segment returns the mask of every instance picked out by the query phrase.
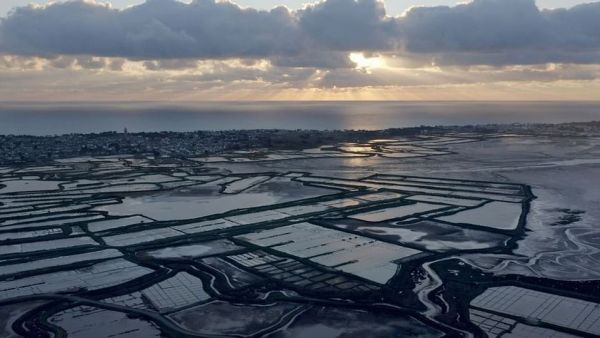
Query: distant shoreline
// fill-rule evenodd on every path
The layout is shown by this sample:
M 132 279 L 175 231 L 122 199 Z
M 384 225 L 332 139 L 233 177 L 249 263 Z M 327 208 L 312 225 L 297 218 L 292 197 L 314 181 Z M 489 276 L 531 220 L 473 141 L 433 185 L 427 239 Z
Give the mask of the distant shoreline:
M 450 126 L 425 126 L 402 128 L 392 128 L 381 130 L 342 130 L 266 129 L 182 132 L 151 132 L 131 133 L 125 129 L 121 132 L 83 133 L 75 133 L 51 136 L 19 135 L 0 135 L 0 165 L 14 165 L 36 163 L 47 163 L 56 159 L 83 156 L 106 156 L 124 154 L 141 154 L 167 155 L 173 157 L 207 156 L 232 151 L 244 150 L 307 149 L 330 144 L 361 142 L 378 139 L 410 137 L 415 138 L 425 138 L 435 135 L 485 139 L 497 137 L 516 136 L 587 137 L 600 137 L 600 120 L 588 122 L 577 122 L 554 124 L 529 123 L 523 124 L 497 124 Z

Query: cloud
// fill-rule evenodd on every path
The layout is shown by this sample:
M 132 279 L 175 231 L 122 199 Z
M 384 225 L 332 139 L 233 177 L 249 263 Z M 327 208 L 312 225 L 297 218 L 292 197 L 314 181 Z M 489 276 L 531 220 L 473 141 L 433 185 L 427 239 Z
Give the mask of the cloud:
M 123 67 L 126 61 L 125 59 L 120 58 L 118 59 L 113 59 L 109 64 L 109 69 L 113 71 L 122 71 L 123 69 Z
M 83 57 L 78 57 L 77 59 L 77 63 L 81 68 L 93 70 L 102 69 L 107 65 L 105 60 L 104 58 L 94 57 L 85 56 Z
M 325 51 L 316 49 L 314 50 L 308 50 L 294 56 L 279 56 L 271 57 L 272 63 L 275 65 L 283 67 L 306 68 L 336 69 L 337 68 L 354 68 L 356 65 L 351 61 L 347 52 L 335 51 Z
M 144 62 L 144 67 L 148 70 L 156 71 L 165 70 L 176 70 L 193 69 L 197 67 L 198 63 L 196 60 L 186 59 L 167 59 L 165 60 L 157 60 L 151 61 L 149 60 Z
M 539 10 L 533 0 L 478 0 L 452 7 L 415 7 L 399 17 L 388 16 L 382 3 L 376 0 L 325 0 L 296 11 L 280 7 L 267 11 L 241 8 L 230 1 L 196 0 L 188 4 L 172 0 L 148 0 L 143 4 L 120 10 L 90 1 L 74 1 L 17 8 L 0 22 L 0 53 L 27 56 L 38 56 L 55 59 L 62 55 L 93 57 L 113 57 L 148 61 L 147 69 L 169 69 L 187 67 L 183 61 L 168 62 L 163 60 L 269 59 L 276 66 L 294 68 L 354 68 L 347 56 L 349 52 L 373 52 L 402 57 L 416 65 L 486 65 L 537 64 L 551 62 L 587 64 L 600 62 L 600 2 L 581 5 L 569 9 Z M 91 68 L 99 64 L 81 61 L 81 66 Z M 122 68 L 116 63 L 114 69 Z
M 200 0 L 187 4 L 172 0 L 148 0 L 144 4 L 121 11 L 91 2 L 73 1 L 52 4 L 41 7 L 21 7 L 12 12 L 0 25 L 1 51 L 17 54 L 46 56 L 59 54 L 127 57 L 137 59 L 200 58 L 259 57 L 298 53 L 300 47 L 297 43 L 299 31 L 290 13 L 282 7 L 267 11 L 243 9 L 232 3 Z
M 471 66 L 467 67 L 459 66 L 449 66 L 442 69 L 436 67 L 432 68 L 406 69 L 375 69 L 368 73 L 355 69 L 339 69 L 328 71 L 315 85 L 322 88 L 352 88 L 401 86 L 405 87 L 424 86 L 432 86 L 478 84 L 509 82 L 513 83 L 532 82 L 542 83 L 568 80 L 579 81 L 588 81 L 600 78 L 600 65 L 581 65 L 545 64 L 547 65 L 509 66 Z
M 415 8 L 409 11 L 399 20 L 401 41 L 404 53 L 415 58 L 427 58 L 435 64 L 490 64 L 495 65 L 544 63 L 549 62 L 596 63 L 600 61 L 600 3 L 593 3 L 576 6 L 570 9 L 545 10 L 540 12 L 533 0 L 474 0 L 473 2 L 453 7 Z
M 386 16 L 386 11 L 382 2 L 371 0 L 327 0 L 307 7 L 303 10 L 296 13 L 299 20 L 299 24 L 304 33 L 315 43 L 324 49 L 344 51 L 357 50 L 386 50 L 393 49 L 397 31 L 397 21 L 392 18 Z
M 450 52 L 494 52 L 507 49 L 523 49 L 538 41 L 546 28 L 538 9 L 533 1 L 525 0 L 477 0 L 473 2 L 453 7 L 416 7 L 408 11 L 400 22 L 400 29 L 404 38 L 403 43 L 406 50 L 415 53 Z
M 54 67 L 50 59 L 30 57 L 0 57 L 0 101 L 70 101 L 74 100 L 105 101 L 160 101 L 237 100 L 338 100 L 374 99 L 381 100 L 442 100 L 551 99 L 598 99 L 600 91 L 600 65 L 583 65 L 551 64 L 547 65 L 498 67 L 494 66 L 448 66 L 443 68 L 374 69 L 369 73 L 359 70 L 344 68 L 317 70 L 309 68 L 290 68 L 274 66 L 265 60 L 253 63 L 245 60 L 199 61 L 196 69 L 188 69 L 184 71 L 144 71 L 143 61 L 125 61 L 121 71 L 83 69 L 74 58 L 70 67 Z M 107 68 L 114 62 L 123 62 L 118 58 L 106 58 Z

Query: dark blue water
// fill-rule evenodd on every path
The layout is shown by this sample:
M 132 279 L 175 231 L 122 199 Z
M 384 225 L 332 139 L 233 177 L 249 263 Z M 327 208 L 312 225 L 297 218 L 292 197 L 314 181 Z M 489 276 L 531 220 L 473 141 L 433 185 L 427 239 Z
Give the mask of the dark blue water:
M 27 134 L 40 135 L 113 131 L 121 131 L 126 127 L 130 132 L 147 131 L 181 131 L 274 128 L 285 129 L 379 129 L 425 125 L 454 125 L 500 123 L 551 123 L 600 120 L 600 102 L 366 102 L 244 102 L 228 103 L 195 103 L 170 105 L 162 103 L 40 103 L 36 104 L 0 103 L 0 134 Z

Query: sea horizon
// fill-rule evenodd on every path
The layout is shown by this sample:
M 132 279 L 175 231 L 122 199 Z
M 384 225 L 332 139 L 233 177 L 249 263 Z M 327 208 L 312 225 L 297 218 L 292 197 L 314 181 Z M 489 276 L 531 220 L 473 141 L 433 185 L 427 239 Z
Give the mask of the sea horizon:
M 352 129 L 371 130 L 425 126 L 473 125 L 486 124 L 587 122 L 600 119 L 600 101 L 231 101 L 167 102 L 144 101 L 134 102 L 64 102 L 0 102 L 0 134 L 13 134 L 18 130 L 19 134 L 36 135 L 48 135 L 78 133 L 95 133 L 112 131 L 149 132 L 171 131 L 178 132 L 205 130 L 295 129 L 336 130 Z

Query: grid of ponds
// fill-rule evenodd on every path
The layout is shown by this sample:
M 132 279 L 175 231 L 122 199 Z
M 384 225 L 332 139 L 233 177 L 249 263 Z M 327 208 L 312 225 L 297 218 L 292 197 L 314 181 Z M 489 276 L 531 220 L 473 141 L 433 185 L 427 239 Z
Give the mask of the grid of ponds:
M 261 251 L 257 251 L 238 255 L 228 256 L 227 258 L 245 268 L 274 280 L 276 280 L 287 286 L 298 289 L 310 292 L 339 293 L 344 293 L 353 292 L 357 293 L 374 291 L 378 289 L 377 285 L 365 283 L 362 281 L 338 274 L 331 270 L 318 269 L 312 266 L 307 265 L 297 260 L 271 255 Z
M 79 317 L 92 327 L 102 316 L 108 318 L 103 330 L 126 336 L 126 330 L 105 328 L 111 323 L 132 328 L 130 333 L 154 335 L 158 332 L 194 336 L 192 315 L 210 308 L 217 312 L 245 307 L 267 316 L 258 321 L 270 324 L 246 329 L 250 332 L 270 332 L 293 322 L 317 300 L 332 306 L 352 306 L 410 314 L 422 321 L 423 299 L 416 295 L 422 287 L 420 265 L 465 251 L 503 252 L 515 238 L 522 237 L 532 192 L 523 184 L 398 175 L 372 175 L 358 178 L 324 177 L 302 171 L 238 173 L 217 166 L 303 159 L 370 158 L 392 161 L 450 154 L 449 145 L 478 141 L 479 137 L 433 136 L 325 146 L 301 151 L 235 152 L 214 156 L 176 158 L 135 155 L 65 159 L 50 166 L 4 168 L 0 174 L 0 306 L 22 296 L 23 302 L 45 299 L 49 309 L 31 316 L 23 327 L 46 330 L 35 323 L 46 320 L 70 333 L 92 331 L 76 322 Z M 551 335 L 556 333 L 600 335 L 596 303 L 509 287 L 489 289 L 470 302 L 470 321 L 491 336 Z M 494 299 L 531 298 L 527 305 L 537 304 L 534 312 L 485 301 Z M 458 332 L 441 325 L 434 328 L 451 335 Z M 542 324 L 533 325 L 524 319 L 534 317 Z

